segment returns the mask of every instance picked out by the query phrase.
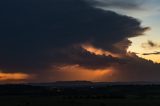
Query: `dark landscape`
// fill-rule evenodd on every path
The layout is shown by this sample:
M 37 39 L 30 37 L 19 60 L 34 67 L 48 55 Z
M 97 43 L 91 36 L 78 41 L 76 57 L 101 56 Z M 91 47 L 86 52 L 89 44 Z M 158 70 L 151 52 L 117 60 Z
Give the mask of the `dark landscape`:
M 160 86 L 159 84 L 147 83 L 143 82 L 137 83 L 104 83 L 102 82 L 96 83 L 85 81 L 72 81 L 68 82 L 67 81 L 63 82 L 47 83 L 43 83 L 35 84 L 37 83 L 23 84 L 10 84 L 0 85 L 0 101 L 1 99 L 0 105 L 5 106 L 11 106 L 9 105 L 16 106 L 91 106 L 126 106 L 130 105 L 133 106 L 137 105 L 140 106 L 144 105 L 149 106 L 159 106 L 160 104 Z

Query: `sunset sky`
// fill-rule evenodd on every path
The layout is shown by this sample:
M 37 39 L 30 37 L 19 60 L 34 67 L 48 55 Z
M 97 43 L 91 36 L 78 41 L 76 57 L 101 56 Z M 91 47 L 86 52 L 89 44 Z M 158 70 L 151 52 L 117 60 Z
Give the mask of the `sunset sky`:
M 15 0 L 2 0 L 0 3 L 0 67 L 0 83 L 48 82 L 59 81 L 81 80 L 96 81 L 119 82 L 141 81 L 158 82 L 160 81 L 160 29 L 159 31 L 160 23 L 159 19 L 160 17 L 160 0 Z

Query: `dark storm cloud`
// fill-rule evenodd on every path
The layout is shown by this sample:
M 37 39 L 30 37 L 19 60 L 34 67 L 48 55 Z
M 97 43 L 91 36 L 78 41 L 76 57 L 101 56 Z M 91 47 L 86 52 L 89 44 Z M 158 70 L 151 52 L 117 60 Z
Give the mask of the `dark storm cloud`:
M 11 71 L 24 71 L 45 69 L 54 63 L 56 63 L 58 59 L 51 58 L 47 53 L 56 53 L 58 48 L 65 48 L 72 45 L 87 42 L 91 42 L 94 46 L 102 48 L 106 50 L 109 49 L 113 49 L 111 45 L 129 37 L 132 37 L 143 34 L 143 32 L 148 28 L 142 28 L 140 22 L 135 19 L 131 17 L 120 15 L 110 11 L 105 11 L 98 9 L 94 8 L 87 3 L 82 0 L 74 1 L 76 0 L 23 0 L 19 0 L 15 1 L 11 0 L 0 1 L 1 12 L 0 23 L 0 30 L 1 28 L 0 37 L 0 46 L 1 50 L 0 55 L 1 61 L 0 59 L 1 68 Z M 57 57 L 56 55 L 52 57 Z
M 77 64 L 86 68 L 91 69 L 105 69 L 107 67 L 113 66 L 111 65 L 115 63 L 120 64 L 126 64 L 126 63 L 128 60 L 124 58 L 124 59 L 117 58 L 110 56 L 100 55 L 96 55 L 89 52 L 88 52 L 82 48 L 81 47 L 77 48 L 79 47 L 71 47 L 69 48 L 64 49 L 63 47 L 63 50 L 55 53 L 54 55 L 52 52 L 51 57 L 55 59 L 57 61 L 53 64 L 60 65 L 72 65 Z
M 116 74 L 112 76 L 112 81 L 126 81 L 128 82 L 133 81 L 131 82 L 136 81 L 148 81 L 155 82 L 160 81 L 159 77 L 160 71 L 159 73 L 160 68 L 160 64 L 156 63 L 154 63 L 151 61 L 140 58 L 136 56 L 133 57 L 135 58 L 130 58 L 127 64 L 123 65 L 116 65 L 114 66 L 116 71 Z
M 0 14 L 1 12 L 0 21 L 0 69 L 6 72 L 21 72 L 34 73 L 40 75 L 41 80 L 47 78 L 50 68 L 55 66 L 62 65 L 71 65 L 78 64 L 83 67 L 91 69 L 95 69 L 109 67 L 115 64 L 119 66 L 123 65 L 129 67 L 131 66 L 133 69 L 133 64 L 136 64 L 137 71 L 141 66 L 137 65 L 140 61 L 133 61 L 132 65 L 127 64 L 132 60 L 136 60 L 139 58 L 134 55 L 132 59 L 125 54 L 128 47 L 131 43 L 127 38 L 131 37 L 135 37 L 144 34 L 142 33 L 148 29 L 147 27 L 141 27 L 141 23 L 136 19 L 131 17 L 118 14 L 111 11 L 105 11 L 93 7 L 92 3 L 81 0 L 15 0 L 17 1 L 9 0 L 0 1 Z M 118 58 L 110 56 L 101 56 L 90 53 L 83 49 L 80 45 L 86 43 L 90 43 L 95 47 L 100 48 L 104 50 L 112 52 L 117 53 L 124 56 L 124 58 Z M 144 59 L 143 63 L 147 64 Z M 154 65 L 152 62 L 148 64 Z

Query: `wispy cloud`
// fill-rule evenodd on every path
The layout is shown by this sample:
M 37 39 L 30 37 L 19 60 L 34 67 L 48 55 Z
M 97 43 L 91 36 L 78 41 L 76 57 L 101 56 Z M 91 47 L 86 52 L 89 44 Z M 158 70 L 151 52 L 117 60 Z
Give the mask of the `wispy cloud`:
M 116 12 L 119 13 L 127 15 L 132 16 L 139 18 L 149 17 L 159 13 L 160 6 L 159 8 L 160 1 L 158 0 L 93 0 L 91 1 L 96 4 L 94 5 L 98 8 L 100 8 L 106 10 L 111 10 Z
M 152 53 L 144 53 L 141 55 L 160 55 L 160 52 L 154 52 Z
M 142 48 L 147 49 L 151 49 L 160 48 L 160 44 L 157 43 L 150 40 L 149 39 L 147 43 L 142 43 L 141 46 Z

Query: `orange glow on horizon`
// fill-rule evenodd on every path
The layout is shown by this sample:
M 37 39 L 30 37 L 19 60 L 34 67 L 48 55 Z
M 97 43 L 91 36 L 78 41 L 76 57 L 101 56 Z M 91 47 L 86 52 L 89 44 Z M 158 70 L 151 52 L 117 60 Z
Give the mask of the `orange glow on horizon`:
M 103 79 L 103 75 L 104 76 L 108 77 L 111 76 L 113 71 L 112 70 L 108 68 L 104 69 L 89 69 L 82 67 L 78 65 L 69 65 L 65 66 L 59 67 L 59 72 L 61 73 L 60 75 L 62 76 L 56 77 L 58 78 L 54 80 L 62 80 L 60 79 L 67 80 L 82 80 L 97 81 L 103 81 L 102 77 Z
M 28 74 L 20 73 L 6 73 L 0 72 L 0 81 L 14 80 L 25 80 L 29 78 L 29 75 Z

